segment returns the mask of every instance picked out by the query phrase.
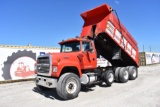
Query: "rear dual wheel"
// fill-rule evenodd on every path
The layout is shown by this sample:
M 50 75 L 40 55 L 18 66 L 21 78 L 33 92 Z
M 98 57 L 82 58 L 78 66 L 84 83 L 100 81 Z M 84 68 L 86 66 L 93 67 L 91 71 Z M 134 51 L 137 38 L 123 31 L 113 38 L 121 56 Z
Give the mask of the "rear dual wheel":
M 103 81 L 108 85 L 106 86 L 111 86 L 114 81 L 114 74 L 112 70 L 107 70 L 106 72 L 102 74 L 102 77 Z
M 119 82 L 124 83 L 128 82 L 129 79 L 132 80 L 136 79 L 138 75 L 138 72 L 136 67 L 134 66 L 130 66 L 126 67 L 117 67 L 115 70 L 115 81 Z
M 119 72 L 121 68 L 122 67 L 117 67 L 115 70 L 115 81 L 118 82 L 119 82 Z
M 125 83 L 128 82 L 129 77 L 129 73 L 127 68 L 126 67 L 122 67 L 119 71 L 119 80 L 121 83 Z
M 138 72 L 136 67 L 134 66 L 129 66 L 129 79 L 131 80 L 135 80 L 138 76 Z

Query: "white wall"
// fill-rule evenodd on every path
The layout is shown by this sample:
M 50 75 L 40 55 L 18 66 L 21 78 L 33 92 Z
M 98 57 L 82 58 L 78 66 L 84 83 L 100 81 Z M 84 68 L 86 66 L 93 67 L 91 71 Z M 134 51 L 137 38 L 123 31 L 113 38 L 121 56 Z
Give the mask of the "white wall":
M 145 53 L 146 59 L 146 65 L 151 64 L 153 64 L 160 63 L 160 53 L 152 52 L 147 52 Z
M 25 49 L 9 48 L 2 48 L 1 46 L 0 51 L 0 81 L 7 80 L 13 80 L 27 78 L 31 78 L 35 76 L 34 67 L 36 60 L 36 59 L 40 54 L 41 53 L 58 52 L 59 52 L 59 49 L 49 49 L 33 48 Z

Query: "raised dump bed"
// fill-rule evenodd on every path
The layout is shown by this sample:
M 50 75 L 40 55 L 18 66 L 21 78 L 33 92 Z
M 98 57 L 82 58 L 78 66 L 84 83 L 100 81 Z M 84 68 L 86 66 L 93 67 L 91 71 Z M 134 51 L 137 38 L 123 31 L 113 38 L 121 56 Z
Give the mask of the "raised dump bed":
M 96 46 L 97 52 L 97 53 L 101 55 L 105 58 L 111 62 L 112 66 L 138 66 L 138 62 L 139 58 L 137 43 L 135 40 L 128 31 L 114 14 L 112 8 L 106 4 L 105 4 L 91 10 L 85 12 L 81 14 L 81 18 L 82 17 L 84 21 L 84 25 L 81 33 L 81 37 L 89 36 L 92 38 L 94 38 Z

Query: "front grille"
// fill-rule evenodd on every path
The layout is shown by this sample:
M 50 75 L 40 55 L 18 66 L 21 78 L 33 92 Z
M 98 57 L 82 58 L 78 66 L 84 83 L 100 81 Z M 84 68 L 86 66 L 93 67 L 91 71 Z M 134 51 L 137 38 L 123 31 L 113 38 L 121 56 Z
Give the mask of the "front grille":
M 50 69 L 50 57 L 48 56 L 40 56 L 39 58 L 38 56 L 37 63 L 37 69 L 38 73 L 49 73 Z

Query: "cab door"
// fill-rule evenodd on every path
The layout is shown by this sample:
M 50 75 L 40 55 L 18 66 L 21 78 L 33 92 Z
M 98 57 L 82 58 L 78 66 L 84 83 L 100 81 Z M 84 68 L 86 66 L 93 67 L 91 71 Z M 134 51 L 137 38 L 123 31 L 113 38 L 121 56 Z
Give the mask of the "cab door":
M 97 64 L 97 60 L 96 56 L 97 58 L 96 51 L 94 46 L 94 42 L 92 41 L 82 41 L 82 49 L 81 60 L 82 58 L 81 64 L 80 64 L 82 69 L 92 69 L 96 68 Z

